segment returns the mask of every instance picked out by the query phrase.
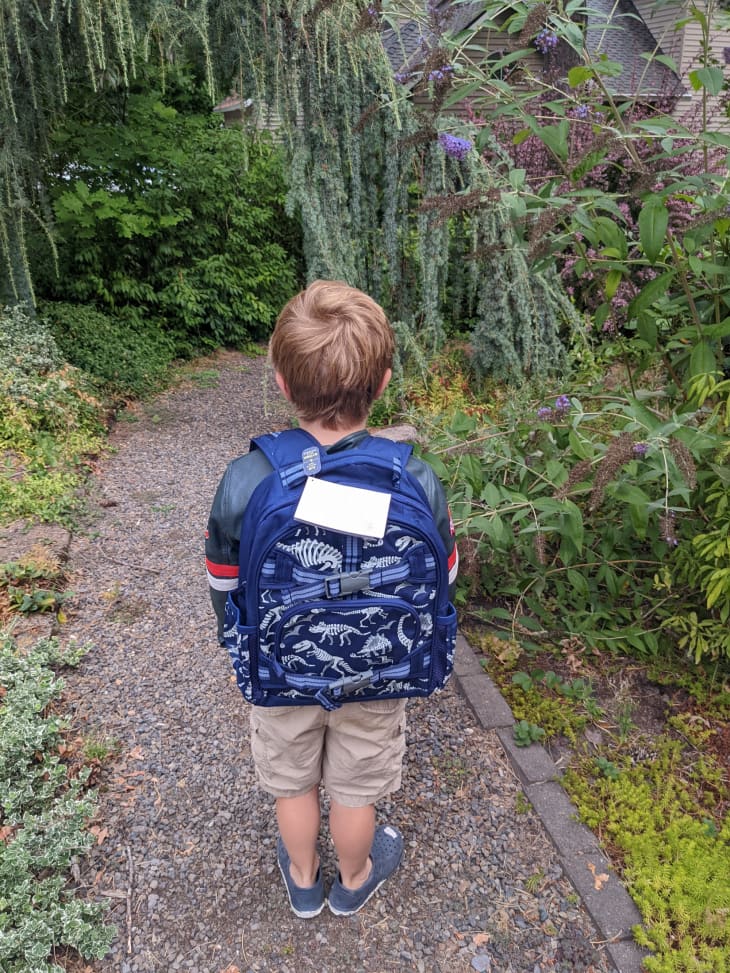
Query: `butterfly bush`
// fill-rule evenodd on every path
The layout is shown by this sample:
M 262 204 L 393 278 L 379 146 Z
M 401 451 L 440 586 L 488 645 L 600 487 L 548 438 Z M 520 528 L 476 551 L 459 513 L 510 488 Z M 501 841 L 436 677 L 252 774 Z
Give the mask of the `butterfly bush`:
M 473 143 L 470 140 L 461 138 L 447 133 L 441 133 L 438 138 L 439 143 L 446 154 L 451 157 L 460 161 L 464 160 L 473 147 Z
M 535 47 L 543 54 L 547 54 L 557 46 L 558 40 L 557 34 L 552 30 L 548 28 L 544 28 L 536 37 L 534 43 Z
M 671 176 L 662 176 L 663 161 L 658 157 L 655 140 L 634 139 L 632 145 L 639 158 L 639 170 L 620 140 L 615 140 L 602 161 L 579 178 L 557 182 L 551 193 L 556 196 L 570 196 L 577 189 L 597 189 L 613 196 L 622 219 L 617 221 L 628 241 L 627 264 L 633 264 L 631 272 L 623 277 L 609 302 L 609 312 L 600 329 L 608 336 L 618 334 L 627 322 L 627 309 L 640 290 L 658 274 L 654 269 L 645 265 L 639 243 L 638 221 L 643 196 L 648 192 L 661 193 L 671 180 L 677 184 L 705 172 L 705 160 L 701 149 L 691 149 L 680 156 Z M 576 169 L 591 153 L 605 144 L 606 135 L 600 124 L 604 117 L 576 95 L 576 103 L 565 112 L 570 120 L 568 155 L 564 168 L 558 169 L 555 160 L 541 140 L 533 135 L 515 144 L 514 135 L 524 126 L 521 121 L 498 119 L 490 126 L 502 150 L 508 152 L 515 166 L 526 170 L 535 189 Z M 566 289 L 580 310 L 592 313 L 604 302 L 605 262 L 580 234 L 576 234 L 572 245 L 556 257 L 559 273 Z M 670 228 L 678 238 L 701 216 L 693 199 L 679 190 L 666 198 Z M 540 218 L 529 230 L 532 257 L 538 256 L 554 225 L 554 213 L 544 213 L 545 222 L 553 218 L 553 223 L 545 226 Z M 646 106 L 637 106 L 625 115 L 626 124 L 651 118 L 654 112 Z M 709 158 L 709 168 L 720 171 L 722 151 Z M 484 123 L 472 111 L 466 115 L 476 125 Z M 488 150 L 484 153 L 488 161 L 498 161 L 495 153 Z M 661 110 L 668 111 L 669 105 L 662 102 Z

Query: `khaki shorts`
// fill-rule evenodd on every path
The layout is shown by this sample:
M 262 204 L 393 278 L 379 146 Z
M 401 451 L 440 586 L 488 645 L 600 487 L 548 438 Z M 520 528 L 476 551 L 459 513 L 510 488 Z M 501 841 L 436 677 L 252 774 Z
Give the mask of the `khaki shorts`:
M 330 713 L 319 706 L 251 707 L 251 747 L 258 781 L 263 789 L 275 797 L 296 797 L 304 794 L 322 782 L 331 798 L 344 806 L 359 807 L 374 803 L 400 787 L 403 755 L 405 750 L 405 699 L 347 703 Z

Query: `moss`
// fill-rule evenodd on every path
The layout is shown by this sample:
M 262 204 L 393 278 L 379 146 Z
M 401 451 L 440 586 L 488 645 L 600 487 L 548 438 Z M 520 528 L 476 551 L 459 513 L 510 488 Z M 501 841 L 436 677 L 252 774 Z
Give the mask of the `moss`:
M 585 728 L 588 722 L 587 716 L 579 712 L 576 704 L 561 697 L 546 697 L 537 689 L 525 690 L 508 684 L 500 687 L 510 706 L 514 715 L 517 720 L 526 720 L 542 728 L 548 738 L 562 736 L 576 744 L 579 735 Z
M 579 809 L 582 820 L 598 834 L 620 864 L 624 881 L 642 913 L 644 928 L 636 931 L 636 940 L 653 951 L 645 966 L 652 973 L 672 973 L 682 971 L 726 971 L 730 940 L 730 887 L 726 881 L 730 870 L 730 813 L 717 820 L 717 811 L 703 806 L 699 796 L 711 789 L 717 794 L 721 779 L 716 766 L 706 758 L 688 766 L 681 741 L 664 737 L 658 742 L 658 751 L 650 761 L 632 762 L 629 757 L 615 758 L 619 773 L 611 779 L 601 775 L 594 762 L 586 758 L 565 773 L 564 784 Z

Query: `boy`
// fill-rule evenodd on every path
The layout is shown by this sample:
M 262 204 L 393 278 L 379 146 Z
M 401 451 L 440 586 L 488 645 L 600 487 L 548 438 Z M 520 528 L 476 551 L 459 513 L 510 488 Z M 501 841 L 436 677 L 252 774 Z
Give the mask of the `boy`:
M 347 703 L 331 712 L 317 706 L 251 707 L 251 747 L 259 785 L 275 798 L 279 832 L 276 854 L 292 909 L 301 919 L 316 916 L 326 904 L 316 845 L 320 827 L 319 785 L 322 781 L 330 796 L 329 825 L 340 869 L 326 901 L 335 915 L 355 914 L 398 866 L 403 852 L 403 836 L 392 826 L 375 828 L 375 803 L 400 786 L 405 741 L 405 699 L 386 699 Z M 365 294 L 340 282 L 316 281 L 286 304 L 276 323 L 269 350 L 278 387 L 295 408 L 299 424 L 330 452 L 351 449 L 366 437 L 365 423 L 372 404 L 382 393 L 390 380 L 394 346 L 393 332 L 381 307 Z M 206 565 L 221 642 L 226 594 L 237 586 L 240 524 L 255 487 L 273 470 L 262 451 L 256 449 L 229 464 L 213 501 L 206 538 Z M 457 554 L 442 486 L 429 466 L 412 456 L 407 467 L 424 488 L 447 552 L 450 584 L 456 577 Z

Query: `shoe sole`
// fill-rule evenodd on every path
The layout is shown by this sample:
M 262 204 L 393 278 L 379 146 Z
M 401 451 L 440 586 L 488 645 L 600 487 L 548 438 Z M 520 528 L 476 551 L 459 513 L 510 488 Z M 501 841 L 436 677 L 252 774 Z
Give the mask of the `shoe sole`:
M 287 877 L 281 864 L 277 859 L 278 866 L 282 876 L 292 912 L 299 918 L 304 919 L 314 918 L 320 914 L 327 903 L 326 898 L 316 910 L 298 910 L 293 904 L 287 880 Z

